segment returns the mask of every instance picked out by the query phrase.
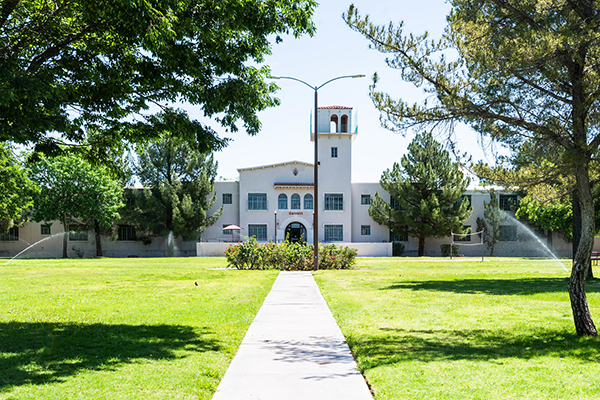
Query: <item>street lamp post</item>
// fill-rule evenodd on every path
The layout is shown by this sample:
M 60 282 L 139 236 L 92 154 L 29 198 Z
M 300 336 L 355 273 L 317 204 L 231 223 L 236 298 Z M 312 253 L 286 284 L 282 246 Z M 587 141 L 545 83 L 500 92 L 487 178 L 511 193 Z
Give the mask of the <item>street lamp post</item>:
M 311 85 L 304 81 L 293 77 L 281 76 L 271 76 L 270 79 L 287 79 L 297 81 L 302 83 L 314 90 L 314 197 L 313 201 L 314 213 L 313 239 L 314 255 L 314 270 L 318 270 L 319 266 L 318 258 L 319 250 L 319 243 L 318 234 L 319 226 L 318 219 L 319 212 L 318 177 L 318 166 L 319 168 L 318 154 L 318 90 L 329 83 L 333 81 L 345 78 L 360 78 L 366 76 L 362 74 L 354 75 L 340 76 L 329 80 L 318 86 Z

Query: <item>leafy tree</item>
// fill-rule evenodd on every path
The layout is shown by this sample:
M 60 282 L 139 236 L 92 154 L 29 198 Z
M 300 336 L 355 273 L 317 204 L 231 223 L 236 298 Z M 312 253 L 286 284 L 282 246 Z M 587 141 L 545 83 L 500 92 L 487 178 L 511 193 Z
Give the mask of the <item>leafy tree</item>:
M 484 202 L 484 219 L 477 218 L 477 230 L 480 231 L 485 227 L 484 236 L 484 240 L 490 250 L 490 255 L 492 257 L 495 245 L 500 239 L 500 224 L 506 220 L 506 214 L 499 206 L 499 202 L 497 194 L 494 189 L 490 189 L 490 202 Z
M 113 179 L 104 166 L 94 166 L 79 157 L 72 155 L 64 155 L 53 158 L 42 157 L 31 164 L 31 179 L 39 185 L 40 191 L 34 198 L 34 204 L 32 216 L 35 221 L 49 221 L 58 220 L 62 223 L 65 233 L 63 240 L 63 258 L 68 256 L 67 249 L 68 235 L 71 223 L 76 221 L 91 227 L 95 234 L 96 250 L 96 256 L 102 256 L 101 239 L 101 234 L 112 227 L 114 221 L 120 217 L 118 211 L 123 205 L 122 200 L 123 192 L 121 183 Z
M 168 236 L 171 232 L 175 237 L 198 238 L 204 228 L 213 224 L 221 214 L 222 209 L 208 217 L 205 212 L 212 207 L 215 201 L 214 182 L 218 166 L 211 153 L 204 153 L 196 150 L 185 141 L 181 140 L 174 134 L 166 132 L 161 140 L 138 148 L 137 176 L 144 187 L 135 198 L 135 205 L 126 218 L 138 225 L 138 231 L 142 234 Z
M 152 123 L 129 118 L 145 111 L 152 105 L 184 101 L 202 109 L 207 117 L 216 116 L 219 123 L 231 131 L 237 131 L 237 122 L 241 121 L 249 134 L 256 134 L 261 126 L 256 112 L 277 104 L 277 100 L 270 96 L 277 86 L 265 82 L 270 70 L 266 67 L 257 67 L 271 51 L 271 40 L 282 41 L 279 35 L 290 33 L 297 37 L 305 33 L 312 34 L 315 29 L 311 20 L 316 4 L 314 0 L 151 0 L 142 2 L 77 0 L 71 1 L 6 0 L 0 3 L 0 94 L 0 140 L 35 145 L 37 150 L 61 152 L 61 145 L 84 144 L 103 149 L 118 146 L 120 141 L 139 142 L 158 137 L 158 133 L 136 129 Z M 185 116 L 185 122 L 200 146 L 205 149 L 219 140 L 211 128 Z M 89 138 L 88 128 L 100 128 L 101 136 Z
M 572 241 L 573 245 L 573 256 L 576 252 L 581 234 L 581 214 L 575 186 L 575 179 L 569 172 L 564 149 L 551 143 L 527 141 L 516 150 L 507 162 L 493 167 L 480 163 L 474 167 L 476 173 L 486 181 L 503 186 L 509 190 L 523 192 L 515 217 L 525 219 L 529 224 L 548 231 L 548 241 L 551 245 L 553 233 L 557 231 L 567 240 Z M 596 233 L 600 227 L 600 202 L 597 184 L 600 173 L 595 157 L 590 164 L 590 176 L 592 177 L 595 212 L 595 221 Z M 592 266 L 589 262 L 587 278 L 593 279 Z
M 430 124 L 446 124 L 451 129 L 455 121 L 464 121 L 481 134 L 515 147 L 526 140 L 549 143 L 563 148 L 565 165 L 573 178 L 581 212 L 581 236 L 575 256 L 568 286 L 576 330 L 579 335 L 598 335 L 591 317 L 585 291 L 585 280 L 594 238 L 594 209 L 590 179 L 590 163 L 600 144 L 599 126 L 600 116 L 600 78 L 597 66 L 600 60 L 600 7 L 599 3 L 580 0 L 547 2 L 519 0 L 451 0 L 452 8 L 443 38 L 438 41 L 429 40 L 426 34 L 418 36 L 404 34 L 401 26 L 380 27 L 361 17 L 353 6 L 347 12 L 347 23 L 368 38 L 377 50 L 392 54 L 387 60 L 389 67 L 400 69 L 402 78 L 435 95 L 420 103 L 409 104 L 376 90 L 377 77 L 371 89 L 371 97 L 381 112 L 383 125 L 395 130 Z M 447 54 L 457 54 L 453 60 L 448 59 Z
M 0 233 L 8 231 L 15 223 L 15 221 L 21 219 L 23 212 L 33 205 L 33 201 L 32 194 L 35 193 L 36 188 L 32 181 L 28 179 L 26 171 L 22 167 L 20 161 L 14 156 L 12 147 L 7 144 L 0 143 Z
M 369 208 L 369 215 L 378 223 L 389 227 L 394 233 L 407 232 L 412 236 L 417 237 L 419 242 L 418 255 L 423 257 L 425 248 L 425 240 L 429 237 L 446 237 L 452 232 L 463 233 L 463 224 L 470 216 L 472 209 L 468 201 L 460 201 L 462 195 L 466 189 L 470 180 L 464 176 L 458 163 L 453 163 L 448 152 L 434 139 L 432 134 L 425 132 L 416 136 L 408 147 L 408 153 L 401 158 L 401 166 L 395 162 L 392 170 L 386 170 L 382 175 L 380 182 L 382 188 L 390 194 L 394 204 L 388 203 L 377 192 Z

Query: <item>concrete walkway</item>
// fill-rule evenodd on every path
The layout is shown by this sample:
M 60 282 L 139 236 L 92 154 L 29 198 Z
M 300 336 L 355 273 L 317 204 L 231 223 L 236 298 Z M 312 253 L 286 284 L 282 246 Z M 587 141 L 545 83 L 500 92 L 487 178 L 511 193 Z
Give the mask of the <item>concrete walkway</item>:
M 279 275 L 247 333 L 240 347 L 215 394 L 212 400 L 331 400 L 335 399 L 354 400 L 373 400 L 370 392 L 361 374 L 357 371 L 355 362 L 345 341 L 310 272 L 290 272 L 282 271 Z

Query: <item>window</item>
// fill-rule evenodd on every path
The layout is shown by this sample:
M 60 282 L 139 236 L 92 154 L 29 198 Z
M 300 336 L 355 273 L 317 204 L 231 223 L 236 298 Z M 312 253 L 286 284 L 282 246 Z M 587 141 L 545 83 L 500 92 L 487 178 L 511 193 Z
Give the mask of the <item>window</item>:
M 40 232 L 41 235 L 51 235 L 51 225 L 47 224 L 44 224 L 40 226 L 41 231 Z
M 19 239 L 19 232 L 18 227 L 14 226 L 10 228 L 8 232 L 0 234 L 0 241 L 18 241 Z
M 324 205 L 324 210 L 344 211 L 343 210 L 343 194 L 325 194 L 324 197 L 325 200 Z
M 371 198 L 370 194 L 361 194 L 361 205 L 370 205 L 371 203 Z
M 391 208 L 395 210 L 396 211 L 400 211 L 401 209 L 399 203 L 396 199 L 395 197 L 391 197 L 390 200 L 390 204 Z
M 361 225 L 361 235 L 366 236 L 370 236 L 371 234 L 371 226 L 369 225 Z
M 398 233 L 393 233 L 390 229 L 390 242 L 404 242 L 408 241 L 408 235 L 407 231 L 403 231 Z
M 304 209 L 308 210 L 312 210 L 313 208 L 313 196 L 310 194 L 306 194 L 304 197 Z
M 455 235 L 454 240 L 456 242 L 471 242 L 472 235 Z M 466 233 L 471 233 L 471 226 L 463 226 L 463 230 L 464 229 Z
M 517 239 L 517 226 L 515 225 L 501 225 L 499 228 L 499 241 L 516 241 Z
M 328 132 L 334 133 L 338 132 L 338 116 L 335 114 L 330 116 L 330 131 Z
M 120 241 L 132 241 L 136 240 L 136 236 L 134 227 L 127 225 L 119 225 L 118 228 L 118 233 L 117 240 Z
M 233 233 L 231 229 L 226 229 L 228 230 L 222 230 L 223 235 L 232 235 L 232 233 Z M 223 224 L 223 228 L 227 227 L 230 224 Z
M 336 147 L 331 147 L 331 157 L 334 158 L 338 158 L 338 148 Z
M 301 200 L 299 195 L 297 194 L 293 194 L 291 197 L 291 209 L 296 210 L 302 209 L 301 208 Z
M 267 210 L 267 194 L 265 193 L 248 193 L 248 210 Z
M 516 207 L 518 203 L 518 199 L 517 195 L 500 195 L 499 198 L 499 208 L 502 210 L 507 211 L 511 211 Z
M 232 204 L 232 194 L 230 193 L 223 193 L 222 196 L 222 204 Z
M 255 237 L 257 241 L 266 241 L 267 239 L 267 225 L 265 224 L 249 224 L 248 227 L 248 232 L 250 237 Z
M 343 133 L 347 133 L 348 131 L 348 115 L 342 115 L 341 118 L 341 132 Z
M 135 198 L 132 192 L 130 194 L 126 196 L 125 201 L 125 203 L 126 207 L 130 208 L 134 208 L 135 206 Z
M 287 195 L 285 194 L 280 194 L 278 197 L 278 209 L 283 210 L 287 209 L 288 208 Z
M 324 235 L 325 233 L 324 240 L 325 242 L 338 241 L 343 241 L 343 225 L 325 225 L 324 228 Z
M 70 229 L 69 234 L 69 240 L 72 241 L 87 241 L 88 239 L 88 231 L 86 226 L 80 225 L 70 225 L 69 228 Z

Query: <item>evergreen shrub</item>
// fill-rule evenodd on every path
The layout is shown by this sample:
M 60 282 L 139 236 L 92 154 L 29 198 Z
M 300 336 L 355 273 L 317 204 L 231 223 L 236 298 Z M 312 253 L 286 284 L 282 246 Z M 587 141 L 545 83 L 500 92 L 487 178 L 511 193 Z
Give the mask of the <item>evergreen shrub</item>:
M 400 242 L 393 242 L 392 245 L 392 256 L 401 256 L 403 255 L 405 250 L 405 246 L 404 243 Z

